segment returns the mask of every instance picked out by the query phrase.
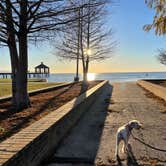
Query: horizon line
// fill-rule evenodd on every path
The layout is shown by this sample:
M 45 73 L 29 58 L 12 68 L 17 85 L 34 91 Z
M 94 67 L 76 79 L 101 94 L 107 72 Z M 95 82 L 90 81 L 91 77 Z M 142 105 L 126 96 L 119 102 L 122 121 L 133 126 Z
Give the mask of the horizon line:
M 118 73 L 162 73 L 166 72 L 166 71 L 119 71 L 117 72 L 87 72 L 90 73 L 99 74 L 103 74 Z M 56 72 L 50 72 L 50 74 L 75 74 L 75 72 L 65 72 L 67 73 L 63 72 L 58 72 L 60 73 Z M 0 71 L 0 73 L 11 73 L 11 71 Z M 82 72 L 78 74 L 84 74 Z

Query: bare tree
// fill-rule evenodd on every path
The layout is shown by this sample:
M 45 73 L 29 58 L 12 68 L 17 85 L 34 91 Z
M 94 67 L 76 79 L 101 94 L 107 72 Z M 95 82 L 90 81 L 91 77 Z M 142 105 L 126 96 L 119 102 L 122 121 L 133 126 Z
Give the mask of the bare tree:
M 159 50 L 159 56 L 158 54 L 157 58 L 161 64 L 166 65 L 166 51 L 162 49 Z
M 12 94 L 13 104 L 17 109 L 21 109 L 30 106 L 30 103 L 27 90 L 27 79 L 28 57 L 28 40 L 36 41 L 42 38 L 48 38 L 53 37 L 58 28 L 58 25 L 64 24 L 69 22 L 69 20 L 64 20 L 63 16 L 74 9 L 71 7 L 65 7 L 65 1 L 63 0 L 4 0 L 0 0 L 0 42 L 1 46 L 8 46 L 9 50 L 11 62 L 12 78 Z
M 149 8 L 153 9 L 155 12 L 155 14 L 153 18 L 153 22 L 150 24 L 145 25 L 143 28 L 144 30 L 148 32 L 149 31 L 153 29 L 155 30 L 155 34 L 161 36 L 161 35 L 165 35 L 166 33 L 166 0 L 145 0 L 145 2 Z M 161 64 L 162 64 L 166 65 L 166 51 L 162 49 L 159 49 L 159 53 L 157 57 L 157 58 Z
M 57 56 L 67 59 L 72 60 L 74 60 L 78 58 L 81 60 L 83 69 L 83 78 L 84 82 L 87 82 L 87 75 L 89 68 L 89 62 L 93 61 L 97 61 L 104 60 L 111 57 L 113 49 L 115 45 L 115 42 L 113 42 L 112 37 L 112 30 L 106 28 L 105 23 L 106 20 L 104 19 L 106 12 L 105 13 L 105 8 L 108 3 L 108 1 L 106 0 L 102 1 L 96 0 L 92 1 L 88 0 L 76 0 L 71 2 L 74 3 L 78 5 L 83 5 L 83 3 L 89 4 L 83 8 L 79 8 L 79 6 L 77 6 L 79 10 L 75 11 L 75 13 L 71 16 L 74 17 L 78 17 L 77 22 L 70 24 L 68 25 L 68 29 L 63 32 L 63 39 L 61 43 L 57 46 L 55 47 L 58 49 Z

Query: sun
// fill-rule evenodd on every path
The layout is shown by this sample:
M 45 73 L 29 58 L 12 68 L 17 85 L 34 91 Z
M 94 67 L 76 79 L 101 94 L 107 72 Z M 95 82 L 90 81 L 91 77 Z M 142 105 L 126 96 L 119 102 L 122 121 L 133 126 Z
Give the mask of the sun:
M 95 80 L 95 73 L 88 73 L 87 77 L 88 79 L 88 81 L 92 81 Z

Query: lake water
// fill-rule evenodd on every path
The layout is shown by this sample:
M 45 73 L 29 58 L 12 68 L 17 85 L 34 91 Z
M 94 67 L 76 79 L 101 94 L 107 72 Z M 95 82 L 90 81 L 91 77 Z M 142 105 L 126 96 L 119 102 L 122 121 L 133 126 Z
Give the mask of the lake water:
M 88 76 L 88 80 L 109 80 L 111 82 L 115 82 L 132 81 L 136 81 L 140 79 L 166 79 L 166 72 L 137 72 L 133 73 L 89 73 Z M 51 77 L 47 78 L 48 82 L 72 82 L 74 79 L 75 74 L 50 74 L 50 76 Z M 82 75 L 80 75 L 81 80 L 82 79 Z
M 88 76 L 88 80 L 109 80 L 111 82 L 119 82 L 136 81 L 142 79 L 166 79 L 166 72 L 134 72 L 132 73 L 89 73 Z M 46 78 L 48 82 L 73 82 L 75 75 L 76 74 L 49 74 L 51 75 L 47 78 Z M 80 80 L 82 80 L 82 75 L 80 75 Z M 1 79 L 3 77 L 1 76 L 0 76 Z

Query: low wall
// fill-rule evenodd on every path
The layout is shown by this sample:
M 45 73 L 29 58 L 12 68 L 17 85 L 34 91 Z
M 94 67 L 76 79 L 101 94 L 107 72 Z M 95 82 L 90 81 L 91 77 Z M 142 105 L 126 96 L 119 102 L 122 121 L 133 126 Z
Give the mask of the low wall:
M 151 92 L 155 95 L 161 98 L 162 100 L 163 98 L 166 102 L 166 88 L 156 84 L 143 80 L 140 80 L 136 82 L 138 83 L 138 84 L 144 88 Z
M 60 142 L 67 134 L 71 129 L 79 120 L 84 113 L 85 113 L 95 100 L 98 95 L 100 95 L 108 83 L 108 81 L 103 81 L 83 94 L 64 105 L 28 127 L 19 132 L 8 139 L 0 143 L 0 166 L 35 166 L 39 165 L 42 161 L 46 159 L 51 155 L 52 155 L 56 148 Z

